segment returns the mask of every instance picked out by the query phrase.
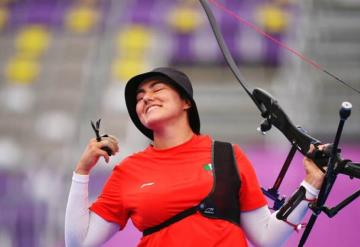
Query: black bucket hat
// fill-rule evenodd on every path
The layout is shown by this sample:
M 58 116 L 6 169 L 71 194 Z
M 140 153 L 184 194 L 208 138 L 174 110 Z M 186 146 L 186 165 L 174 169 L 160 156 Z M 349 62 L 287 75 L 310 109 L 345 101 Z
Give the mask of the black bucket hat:
M 136 95 L 138 87 L 140 83 L 149 78 L 154 77 L 161 76 L 165 82 L 177 89 L 179 93 L 191 101 L 191 107 L 188 111 L 188 117 L 190 126 L 194 133 L 199 134 L 200 132 L 200 121 L 198 111 L 195 102 L 193 98 L 193 89 L 190 80 L 187 75 L 182 72 L 172 68 L 166 67 L 160 67 L 148 72 L 135 76 L 128 81 L 125 88 L 125 98 L 126 104 L 130 117 L 136 126 L 144 135 L 153 140 L 153 131 L 145 127 L 141 122 L 136 112 Z

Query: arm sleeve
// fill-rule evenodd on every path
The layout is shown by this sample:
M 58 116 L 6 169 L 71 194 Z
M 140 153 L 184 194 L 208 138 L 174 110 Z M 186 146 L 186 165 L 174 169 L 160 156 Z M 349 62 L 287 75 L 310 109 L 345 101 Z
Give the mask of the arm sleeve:
M 74 173 L 68 199 L 65 216 L 65 243 L 68 247 L 91 246 L 98 246 L 101 244 L 106 242 L 114 233 L 118 231 L 119 227 L 117 224 L 106 221 L 94 213 L 90 213 L 89 209 L 88 192 L 88 187 L 89 175 L 81 175 Z
M 294 230 L 293 226 L 291 226 L 285 222 L 276 218 L 277 211 L 271 214 L 271 213 L 267 206 L 263 206 L 263 207 L 253 210 L 241 213 L 241 224 L 244 231 L 246 235 L 250 242 L 256 246 L 268 247 L 275 246 L 282 246 L 285 242 L 290 236 Z M 299 224 L 304 217 L 307 211 L 308 207 L 308 202 L 304 200 L 299 204 L 289 216 L 287 220 L 294 224 Z M 306 198 L 311 199 L 315 198 L 319 192 L 310 185 L 303 180 L 302 184 L 306 189 Z
M 129 218 L 130 213 L 128 207 L 124 207 L 124 197 L 123 188 L 126 183 L 128 176 L 121 172 L 120 165 L 116 165 L 111 175 L 105 184 L 103 189 L 99 196 L 93 203 L 90 207 L 90 210 L 100 216 L 107 221 L 115 223 L 120 227 L 120 230 L 124 228 Z

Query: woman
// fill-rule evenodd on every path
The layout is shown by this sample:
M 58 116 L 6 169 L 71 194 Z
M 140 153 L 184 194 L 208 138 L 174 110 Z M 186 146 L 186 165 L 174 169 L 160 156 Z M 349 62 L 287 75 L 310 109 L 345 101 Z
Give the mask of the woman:
M 102 148 L 109 147 L 114 155 L 119 150 L 117 140 L 113 137 L 105 137 L 99 142 L 92 138 L 75 169 L 66 211 L 65 234 L 66 246 L 98 246 L 105 242 L 119 230 L 124 228 L 128 219 L 131 218 L 135 226 L 143 232 L 164 222 L 187 209 L 198 205 L 215 187 L 212 165 L 212 140 L 209 136 L 200 134 L 200 121 L 189 78 L 183 72 L 170 68 L 157 68 L 150 72 L 138 75 L 129 80 L 125 89 L 125 98 L 129 114 L 134 123 L 143 134 L 153 141 L 145 150 L 129 156 L 115 167 L 102 192 L 94 203 L 88 208 L 88 189 L 89 173 L 101 156 L 108 162 L 110 157 Z M 159 246 L 225 246 L 247 246 L 246 237 L 256 246 L 278 246 L 284 243 L 300 222 L 306 213 L 308 202 L 317 196 L 324 177 L 322 173 L 311 160 L 304 158 L 306 176 L 301 185 L 306 189 L 306 198 L 294 210 L 285 221 L 279 220 L 270 212 L 257 180 L 254 170 L 245 155 L 237 145 L 233 145 L 236 168 L 241 185 L 237 195 L 240 219 L 236 222 L 216 217 L 206 217 L 198 211 L 155 230 L 141 239 L 138 246 L 154 247 Z

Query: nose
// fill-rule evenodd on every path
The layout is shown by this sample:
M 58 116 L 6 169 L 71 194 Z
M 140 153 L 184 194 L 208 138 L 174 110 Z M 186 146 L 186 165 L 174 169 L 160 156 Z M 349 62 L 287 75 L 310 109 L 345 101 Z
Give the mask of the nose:
M 152 92 L 150 91 L 146 92 L 145 92 L 143 96 L 143 100 L 145 104 L 146 104 L 151 101 L 153 100 L 153 96 L 154 96 Z

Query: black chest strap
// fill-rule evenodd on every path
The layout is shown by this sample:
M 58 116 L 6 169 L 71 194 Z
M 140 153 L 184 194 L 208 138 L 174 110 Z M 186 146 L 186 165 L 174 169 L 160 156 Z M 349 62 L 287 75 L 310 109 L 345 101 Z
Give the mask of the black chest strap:
M 160 230 L 197 212 L 198 211 L 205 217 L 217 219 L 223 219 L 240 226 L 240 212 L 239 193 L 241 184 L 232 146 L 230 143 L 216 141 L 213 143 L 212 156 L 212 160 L 214 181 L 212 190 L 206 198 L 201 201 L 199 205 L 192 207 L 181 212 L 160 224 L 150 228 L 143 230 L 143 236 L 151 234 Z
M 232 146 L 230 143 L 215 141 L 213 154 L 214 174 L 215 178 L 212 192 L 199 204 L 199 212 L 203 215 L 210 218 L 223 219 L 231 222 L 240 226 L 240 205 L 239 201 L 240 181 Z

